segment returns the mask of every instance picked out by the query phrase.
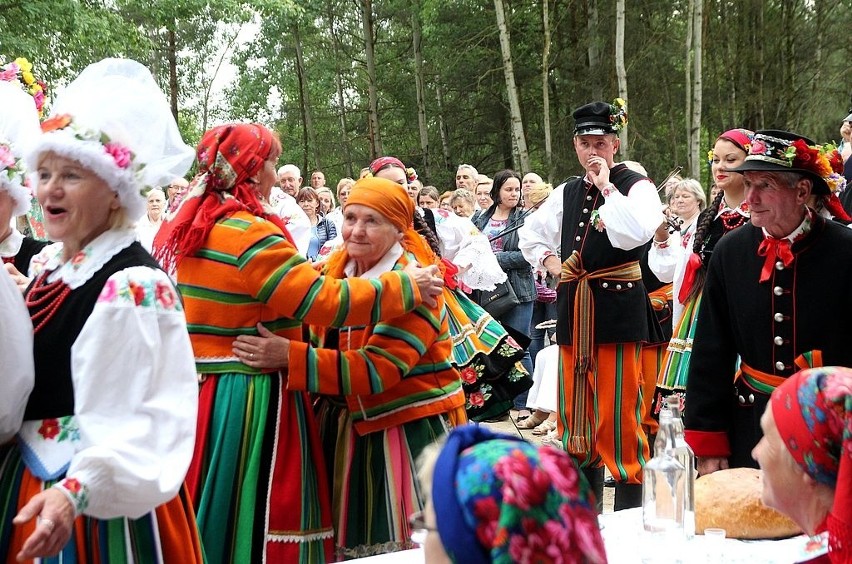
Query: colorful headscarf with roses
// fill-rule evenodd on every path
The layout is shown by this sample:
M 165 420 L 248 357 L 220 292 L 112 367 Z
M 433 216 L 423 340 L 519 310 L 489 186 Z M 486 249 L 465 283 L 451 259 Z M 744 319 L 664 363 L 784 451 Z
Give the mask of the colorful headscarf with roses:
M 221 218 L 240 210 L 244 210 L 273 222 L 292 243 L 291 238 L 282 220 L 264 209 L 253 179 L 263 167 L 266 160 L 280 153 L 280 141 L 262 124 L 226 124 L 206 131 L 197 148 L 198 173 L 192 181 L 186 198 L 182 203 L 175 218 L 162 226 L 154 241 L 154 255 L 169 272 L 184 257 L 194 255 L 206 240 L 215 223 Z
M 475 424 L 453 429 L 437 460 L 432 485 L 432 498 L 442 544 L 452 561 L 465 563 L 562 561 L 568 563 L 593 563 L 606 562 L 605 548 L 600 533 L 593 496 L 584 478 L 567 452 L 549 447 L 538 448 L 517 437 L 496 434 Z
M 829 532 L 829 555 L 832 562 L 852 562 L 852 369 L 841 367 L 823 367 L 801 371 L 789 378 L 773 392 L 771 399 L 772 411 L 777 429 L 787 448 L 799 466 L 814 480 L 835 489 L 834 503 L 826 522 Z

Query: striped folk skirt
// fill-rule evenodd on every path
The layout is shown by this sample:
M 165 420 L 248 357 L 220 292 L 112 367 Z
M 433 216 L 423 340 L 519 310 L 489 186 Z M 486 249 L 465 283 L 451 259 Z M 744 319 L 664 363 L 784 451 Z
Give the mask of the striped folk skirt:
M 199 529 L 209 563 L 252 562 L 314 563 L 328 561 L 332 553 L 330 501 L 318 430 L 307 393 L 288 391 L 281 375 L 276 373 L 257 376 L 234 374 L 205 375 L 201 384 L 196 448 L 187 478 L 187 484 L 197 512 Z
M 667 347 L 661 369 L 657 378 L 656 389 L 652 403 L 651 410 L 652 416 L 658 419 L 660 410 L 663 406 L 667 397 L 674 394 L 681 397 L 681 408 L 685 407 L 686 386 L 693 343 L 697 322 L 697 316 L 701 301 L 701 293 L 685 305 L 682 316 L 674 330 L 673 336 Z
M 355 430 L 348 410 L 339 398 L 320 397 L 317 401 L 317 413 L 322 433 L 322 439 L 332 485 L 332 498 L 336 556 L 340 560 L 398 551 L 416 547 L 410 540 L 409 515 L 423 509 L 424 501 L 416 471 L 417 459 L 425 447 L 440 438 L 459 420 L 464 422 L 464 410 L 459 408 L 459 413 L 426 417 L 384 430 L 361 436 Z
M 114 564 L 133 563 L 141 564 L 154 563 L 200 563 L 204 560 L 193 511 L 186 491 L 184 487 L 177 497 L 138 519 L 120 518 L 104 520 L 81 516 L 76 519 L 70 540 L 58 556 L 40 560 L 45 564 L 102 563 Z M 0 521 L 0 554 L 5 555 L 5 562 L 14 562 L 25 540 L 35 531 L 35 520 L 21 526 L 12 526 L 12 519 L 31 497 L 51 486 L 55 482 L 44 482 L 33 476 L 23 463 L 17 445 L 13 442 L 0 447 L 0 499 L 4 500 L 2 521 Z

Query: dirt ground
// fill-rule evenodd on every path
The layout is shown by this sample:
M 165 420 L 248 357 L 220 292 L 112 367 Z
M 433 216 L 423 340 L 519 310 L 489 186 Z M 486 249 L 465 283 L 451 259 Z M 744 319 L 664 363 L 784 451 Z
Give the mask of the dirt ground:
M 482 424 L 495 431 L 512 435 L 519 435 L 528 441 L 536 445 L 540 444 L 540 438 L 532 434 L 532 430 L 518 429 L 514 423 L 514 416 L 516 412 L 512 411 L 510 415 L 497 422 L 487 422 Z M 604 487 L 604 513 L 611 513 L 613 510 L 614 496 L 614 488 L 608 487 Z M 607 478 L 610 476 L 608 472 L 605 472 Z

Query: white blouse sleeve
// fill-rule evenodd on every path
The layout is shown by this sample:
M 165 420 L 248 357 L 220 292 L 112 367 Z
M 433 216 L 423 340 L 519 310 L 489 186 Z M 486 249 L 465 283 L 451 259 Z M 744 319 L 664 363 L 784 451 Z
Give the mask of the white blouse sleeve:
M 443 257 L 451 261 L 463 271 L 458 277 L 460 281 L 472 289 L 493 290 L 497 284 L 505 281 L 507 277 L 504 271 L 500 268 L 487 237 L 467 218 L 460 217 L 448 211 L 439 209 L 432 209 L 438 238 L 441 244 Z
M 678 263 L 682 260 L 682 256 L 686 250 L 682 247 L 680 234 L 676 232 L 670 235 L 665 247 L 661 247 L 656 244 L 652 244 L 648 252 L 648 264 L 651 271 L 661 282 L 668 283 L 673 282 Z
M 21 293 L 5 270 L 0 275 L 0 357 L 3 363 L 3 368 L 0 372 L 0 390 L 0 445 L 9 440 L 20 428 L 28 398 L 34 384 L 33 341 L 33 330 L 30 318 Z
M 646 243 L 650 240 L 664 219 L 661 209 L 661 204 L 654 185 L 648 180 L 640 180 L 631 187 L 627 196 L 616 190 L 606 197 L 606 201 L 599 209 L 600 217 L 604 224 L 608 238 L 613 247 L 625 250 L 630 250 Z
M 97 518 L 138 517 L 175 497 L 184 479 L 193 453 L 197 408 L 197 375 L 183 310 L 174 286 L 162 271 L 144 267 L 132 267 L 114 274 L 106 283 L 91 314 L 72 347 L 71 366 L 75 397 L 75 414 L 80 434 L 79 446 L 71 460 L 66 479 L 59 485 L 76 505 L 78 511 Z
M 563 209 L 563 194 L 565 185 L 564 183 L 555 188 L 535 213 L 526 218 L 524 225 L 519 229 L 519 247 L 527 261 L 535 267 L 542 265 L 544 259 L 551 255 L 559 256 L 559 249 L 561 242 L 561 236 Z
M 293 239 L 300 254 L 306 255 L 310 242 L 312 226 L 310 220 L 292 196 L 285 194 L 279 201 L 279 205 L 276 211 L 279 216 L 283 219 L 288 231 Z

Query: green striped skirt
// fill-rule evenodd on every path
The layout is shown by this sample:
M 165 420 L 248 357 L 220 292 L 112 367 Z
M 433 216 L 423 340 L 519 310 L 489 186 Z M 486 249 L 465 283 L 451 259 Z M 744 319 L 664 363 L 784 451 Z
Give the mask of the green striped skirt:
M 336 398 L 319 398 L 317 402 L 317 413 L 320 424 L 324 450 L 332 482 L 332 499 L 336 555 L 340 560 L 392 552 L 416 547 L 410 540 L 409 516 L 423 508 L 424 501 L 416 471 L 417 458 L 425 447 L 443 436 L 449 428 L 448 419 L 443 415 L 426 417 L 395 427 L 361 436 L 355 431 L 348 409 Z
M 209 561 L 213 563 L 260 562 L 312 563 L 328 561 L 332 552 L 332 536 L 329 496 L 317 425 L 307 393 L 288 391 L 281 374 L 257 375 L 231 374 L 205 375 L 201 386 L 196 446 L 187 481 L 197 511 L 199 530 Z

